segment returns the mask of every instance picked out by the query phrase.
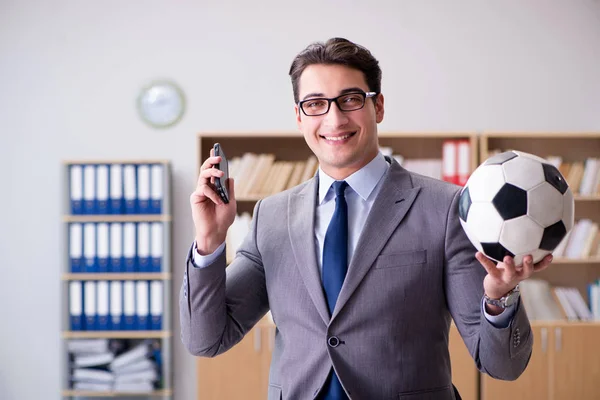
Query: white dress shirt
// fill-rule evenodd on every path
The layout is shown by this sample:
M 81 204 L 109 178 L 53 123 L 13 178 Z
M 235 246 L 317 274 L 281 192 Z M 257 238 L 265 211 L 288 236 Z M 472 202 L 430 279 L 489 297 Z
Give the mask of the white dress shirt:
M 348 260 L 351 260 L 363 228 L 372 206 L 382 184 L 385 173 L 390 165 L 380 151 L 371 162 L 345 179 L 348 185 L 345 191 L 345 197 L 348 207 Z M 319 269 L 322 270 L 323 245 L 327 228 L 335 210 L 335 194 L 332 185 L 335 179 L 327 175 L 319 167 L 318 172 L 319 180 L 318 203 L 315 215 L 315 241 Z M 514 306 L 511 306 L 497 316 L 489 315 L 485 310 L 485 304 L 482 303 L 485 316 L 496 327 L 503 328 L 508 326 L 514 313 Z M 226 243 L 222 243 L 212 254 L 204 256 L 194 251 L 193 265 L 198 268 L 202 268 L 211 264 L 224 250 Z

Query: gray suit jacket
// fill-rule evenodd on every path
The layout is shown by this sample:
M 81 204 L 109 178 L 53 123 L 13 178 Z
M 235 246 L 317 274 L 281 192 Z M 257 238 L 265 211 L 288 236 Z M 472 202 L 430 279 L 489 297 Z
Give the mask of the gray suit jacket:
M 531 354 L 533 338 L 528 318 L 519 303 L 509 328 L 497 329 L 484 317 L 482 306 L 484 269 L 474 257 L 475 251 L 460 226 L 458 214 L 459 187 L 408 172 L 393 160 L 359 239 L 333 314 L 329 314 L 317 264 L 314 234 L 314 217 L 317 200 L 317 177 L 294 188 L 262 200 L 256 204 L 251 230 L 232 264 L 226 268 L 225 255 L 203 269 L 192 267 L 190 250 L 180 296 L 181 338 L 190 353 L 211 358 L 231 349 L 270 309 L 277 328 L 270 373 L 269 399 L 313 399 L 321 389 L 332 366 L 351 399 L 453 399 L 448 341 L 450 323 L 453 319 L 478 368 L 496 378 L 514 380 L 524 371 Z

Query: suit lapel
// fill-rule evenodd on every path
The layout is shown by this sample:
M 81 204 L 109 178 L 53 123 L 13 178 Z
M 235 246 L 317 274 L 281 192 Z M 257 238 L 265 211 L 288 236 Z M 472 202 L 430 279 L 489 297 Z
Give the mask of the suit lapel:
M 315 213 L 317 198 L 318 179 L 316 176 L 304 186 L 298 193 L 290 195 L 288 206 L 288 229 L 291 240 L 291 244 L 298 269 L 311 298 L 324 322 L 328 325 L 330 318 L 329 311 L 323 291 L 321 278 L 316 256 L 314 227 Z
M 399 165 L 396 161 L 392 159 L 392 164 L 384 176 L 384 181 L 371 209 L 349 265 L 348 271 L 339 296 L 331 319 L 335 318 L 351 296 L 373 264 L 384 246 L 412 205 L 420 189 L 419 187 L 413 188 L 409 173 Z

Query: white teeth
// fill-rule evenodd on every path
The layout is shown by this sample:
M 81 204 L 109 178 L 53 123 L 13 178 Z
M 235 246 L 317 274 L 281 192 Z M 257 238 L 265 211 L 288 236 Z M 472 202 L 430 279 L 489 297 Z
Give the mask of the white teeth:
M 339 141 L 344 140 L 350 137 L 352 135 L 350 134 L 340 137 L 323 137 L 327 140 L 334 141 Z

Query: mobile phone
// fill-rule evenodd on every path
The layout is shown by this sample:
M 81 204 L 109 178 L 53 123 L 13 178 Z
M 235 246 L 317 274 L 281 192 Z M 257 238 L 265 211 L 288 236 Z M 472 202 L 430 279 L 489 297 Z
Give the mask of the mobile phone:
M 229 203 L 229 195 L 227 187 L 228 173 L 228 161 L 222 148 L 219 143 L 214 143 L 213 150 L 214 156 L 221 156 L 221 162 L 214 165 L 214 167 L 224 172 L 224 174 L 222 178 L 216 177 L 214 178 L 215 186 L 217 192 L 225 204 Z

